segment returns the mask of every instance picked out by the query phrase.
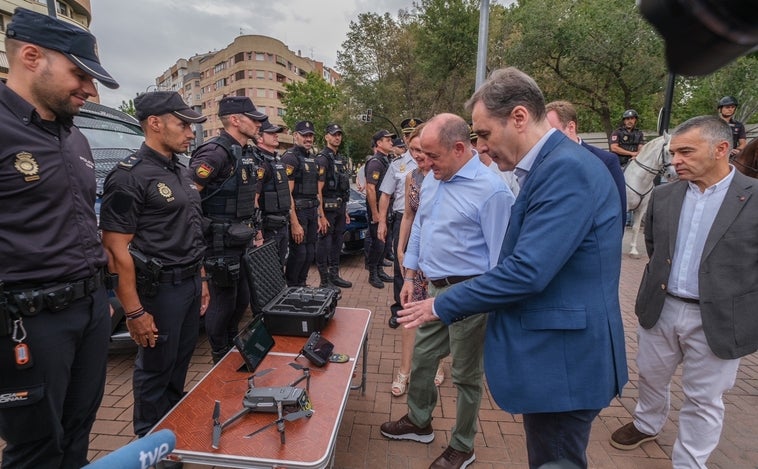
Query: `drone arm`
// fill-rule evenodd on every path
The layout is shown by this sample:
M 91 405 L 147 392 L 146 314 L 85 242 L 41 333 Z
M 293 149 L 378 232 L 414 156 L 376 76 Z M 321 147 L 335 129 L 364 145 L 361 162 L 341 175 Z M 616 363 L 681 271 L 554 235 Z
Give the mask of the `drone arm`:
M 250 410 L 249 408 L 245 407 L 226 421 L 221 424 L 221 429 L 225 428 L 230 425 L 243 416 L 247 414 Z

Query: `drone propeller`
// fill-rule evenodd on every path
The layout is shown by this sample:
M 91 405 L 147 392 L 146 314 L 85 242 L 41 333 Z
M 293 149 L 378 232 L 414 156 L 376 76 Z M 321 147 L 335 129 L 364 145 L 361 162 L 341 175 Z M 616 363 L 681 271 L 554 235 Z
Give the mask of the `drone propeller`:
M 309 387 L 311 374 L 310 373 L 310 368 L 295 362 L 292 362 L 288 364 L 295 369 L 299 370 L 303 372 L 303 376 L 292 382 L 289 386 L 295 386 L 300 383 L 304 379 L 306 379 L 306 391 L 309 392 Z
M 270 369 L 265 369 L 251 375 L 247 378 L 250 388 L 254 387 L 254 378 L 263 376 L 274 370 L 274 368 L 268 368 Z
M 278 426 L 279 430 L 282 435 L 282 443 L 284 443 L 284 421 L 294 421 L 300 419 L 304 417 L 311 417 L 313 414 L 313 410 L 303 410 L 287 414 L 260 428 L 256 430 L 245 436 L 245 438 L 250 438 L 255 435 L 262 432 L 267 429 L 274 426 Z
M 213 428 L 212 447 L 217 450 L 219 447 L 222 430 L 222 426 L 220 420 L 220 401 L 216 400 L 215 403 L 213 413 Z

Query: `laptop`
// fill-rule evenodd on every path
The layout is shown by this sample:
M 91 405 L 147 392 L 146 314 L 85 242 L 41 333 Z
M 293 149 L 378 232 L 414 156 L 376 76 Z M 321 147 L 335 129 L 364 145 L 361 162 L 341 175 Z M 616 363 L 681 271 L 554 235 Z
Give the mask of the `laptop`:
M 244 360 L 246 370 L 251 373 L 255 371 L 275 343 L 273 338 L 266 328 L 263 319 L 263 315 L 259 314 L 249 323 L 244 328 L 233 340 L 234 344 Z M 245 371 L 242 367 L 239 371 Z

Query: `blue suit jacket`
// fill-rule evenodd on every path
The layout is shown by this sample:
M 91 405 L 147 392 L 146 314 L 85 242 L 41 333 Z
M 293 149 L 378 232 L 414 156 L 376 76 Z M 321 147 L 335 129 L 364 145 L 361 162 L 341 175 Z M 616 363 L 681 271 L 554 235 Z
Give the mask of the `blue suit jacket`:
M 618 295 L 621 257 L 620 206 L 617 190 L 602 163 L 560 132 L 554 132 L 544 145 L 525 180 L 511 211 L 510 223 L 502 247 L 499 265 L 479 277 L 453 286 L 435 299 L 435 312 L 448 324 L 470 315 L 491 311 L 488 319 L 485 348 L 485 369 L 490 390 L 499 406 L 512 413 L 564 412 L 574 410 L 604 408 L 628 380 L 623 330 Z
M 624 175 L 617 155 L 588 144 L 582 140 L 580 144 L 591 152 L 605 164 L 613 179 L 617 187 L 621 202 L 621 210 L 622 214 L 621 218 L 622 226 L 622 232 L 624 231 L 626 224 L 627 201 L 626 200 L 626 187 Z

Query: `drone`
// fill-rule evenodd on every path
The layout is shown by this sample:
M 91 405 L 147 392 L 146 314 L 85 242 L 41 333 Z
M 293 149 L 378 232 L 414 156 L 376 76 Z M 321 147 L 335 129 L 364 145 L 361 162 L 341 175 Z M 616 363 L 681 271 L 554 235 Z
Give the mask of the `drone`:
M 218 450 L 223 429 L 227 427 L 248 413 L 255 412 L 276 413 L 278 417 L 271 423 L 245 436 L 245 438 L 250 438 L 266 429 L 276 425 L 280 434 L 282 444 L 285 444 L 285 422 L 297 420 L 304 417 L 310 418 L 314 412 L 308 395 L 310 380 L 310 369 L 297 363 L 290 363 L 290 366 L 303 372 L 302 376 L 286 386 L 280 387 L 268 387 L 262 388 L 254 386 L 254 378 L 262 376 L 274 370 L 268 368 L 248 377 L 248 388 L 243 399 L 243 408 L 224 422 L 219 422 L 221 401 L 215 400 L 213 415 L 213 426 L 212 447 Z M 304 380 L 306 380 L 306 389 L 295 387 Z

